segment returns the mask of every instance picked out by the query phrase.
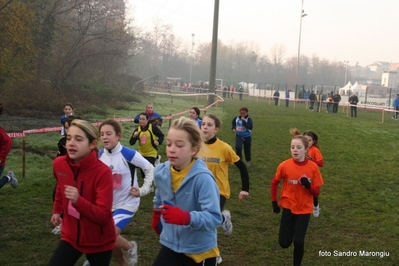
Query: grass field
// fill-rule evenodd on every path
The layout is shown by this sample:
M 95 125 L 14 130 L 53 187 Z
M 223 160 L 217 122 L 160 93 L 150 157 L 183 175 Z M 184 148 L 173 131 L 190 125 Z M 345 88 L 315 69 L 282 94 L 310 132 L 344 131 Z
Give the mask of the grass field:
M 270 193 L 270 182 L 279 163 L 290 157 L 290 128 L 297 127 L 302 131 L 313 130 L 318 134 L 325 165 L 321 170 L 325 182 L 319 198 L 322 214 L 317 218 L 311 217 L 306 239 L 303 265 L 399 265 L 398 243 L 399 233 L 399 213 L 397 205 L 399 194 L 399 180 L 396 173 L 399 155 L 398 122 L 388 118 L 382 123 L 380 113 L 358 110 L 358 118 L 350 118 L 340 109 L 338 114 L 315 113 L 305 109 L 305 105 L 297 104 L 296 108 L 272 105 L 267 99 L 240 101 L 235 99 L 211 108 L 208 112 L 217 114 L 224 122 L 222 130 L 218 136 L 233 146 L 234 136 L 230 129 L 231 121 L 240 107 L 247 106 L 254 121 L 252 158 L 252 164 L 249 170 L 251 186 L 249 198 L 244 203 L 237 200 L 241 185 L 238 169 L 233 165 L 230 169 L 232 195 L 225 207 L 231 211 L 234 231 L 230 237 L 225 237 L 219 229 L 219 245 L 224 265 L 291 265 L 293 248 L 283 249 L 278 245 L 278 235 L 280 215 L 272 212 Z M 60 238 L 49 233 L 53 227 L 50 221 L 52 206 L 51 194 L 55 183 L 52 174 L 51 163 L 57 151 L 58 133 L 27 135 L 26 144 L 33 152 L 27 152 L 26 177 L 20 180 L 19 188 L 12 189 L 8 184 L 0 190 L 0 265 L 46 265 Z M 123 234 L 128 239 L 136 239 L 139 244 L 139 266 L 151 265 L 160 247 L 157 237 L 151 228 L 152 195 L 143 198 L 138 213 Z M 205 99 L 181 98 L 172 99 L 157 96 L 144 100 L 154 102 L 155 110 L 163 115 L 176 113 L 192 106 L 202 107 L 207 105 Z M 13 147 L 5 171 L 13 170 L 17 176 L 21 176 L 22 139 L 14 139 Z M 144 103 L 129 110 L 108 110 L 109 117 L 131 117 L 144 109 Z M 135 127 L 134 123 L 123 123 L 124 131 L 123 144 L 129 146 L 128 140 Z M 81 115 L 87 119 L 94 122 L 107 118 L 89 114 Z M 380 252 L 385 256 L 361 256 L 361 251 Z M 161 155 L 165 159 L 165 145 L 161 146 Z M 167 132 L 168 122 L 163 124 L 163 132 Z M 83 256 L 77 265 L 81 265 L 84 260 Z M 353 252 L 347 257 L 345 252 Z

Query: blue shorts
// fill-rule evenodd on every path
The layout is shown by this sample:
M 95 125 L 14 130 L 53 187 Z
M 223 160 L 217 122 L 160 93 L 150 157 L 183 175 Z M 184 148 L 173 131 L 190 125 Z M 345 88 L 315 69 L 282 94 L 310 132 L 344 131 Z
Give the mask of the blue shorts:
M 113 213 L 114 224 L 122 231 L 128 224 L 132 219 L 135 213 L 124 209 L 116 209 Z

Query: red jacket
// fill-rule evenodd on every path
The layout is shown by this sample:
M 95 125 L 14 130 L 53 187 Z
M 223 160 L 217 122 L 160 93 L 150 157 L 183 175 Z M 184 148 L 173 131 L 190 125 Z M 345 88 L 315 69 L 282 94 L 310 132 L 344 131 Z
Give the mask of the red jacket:
M 92 151 L 87 157 L 77 164 L 74 164 L 68 155 L 57 157 L 53 163 L 53 168 L 54 174 L 58 182 L 53 209 L 53 214 L 63 214 L 61 239 L 69 243 L 78 250 L 84 253 L 93 253 L 106 251 L 114 249 L 116 236 L 114 223 L 111 210 L 113 199 L 113 179 L 111 171 L 105 164 L 98 160 L 96 152 Z M 70 201 L 65 197 L 64 190 L 65 185 L 76 186 L 80 195 L 76 203 L 71 205 L 80 213 L 80 218 L 78 219 L 68 213 L 68 205 Z
M 12 145 L 12 141 L 11 139 L 4 130 L 4 129 L 0 127 L 0 166 L 5 166 L 6 162 L 6 158 L 8 155 L 11 149 Z

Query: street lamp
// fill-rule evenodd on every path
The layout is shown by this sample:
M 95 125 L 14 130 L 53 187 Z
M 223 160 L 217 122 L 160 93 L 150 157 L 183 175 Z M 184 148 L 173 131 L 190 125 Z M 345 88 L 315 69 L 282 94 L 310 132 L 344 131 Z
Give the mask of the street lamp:
M 193 54 L 194 40 L 195 34 L 192 34 L 192 44 L 191 55 L 190 70 L 190 74 L 189 83 L 191 87 L 192 74 L 192 70 L 193 58 Z
M 343 62 L 345 65 L 345 77 L 344 86 L 346 86 L 347 82 L 346 84 L 347 78 L 347 68 L 349 61 L 344 60 Z
M 304 0 L 302 0 L 301 10 L 300 15 L 300 22 L 299 33 L 298 50 L 297 62 L 296 77 L 296 86 L 298 83 L 299 73 L 300 57 L 300 53 L 301 37 L 302 19 L 304 17 L 308 15 L 304 13 L 303 6 Z

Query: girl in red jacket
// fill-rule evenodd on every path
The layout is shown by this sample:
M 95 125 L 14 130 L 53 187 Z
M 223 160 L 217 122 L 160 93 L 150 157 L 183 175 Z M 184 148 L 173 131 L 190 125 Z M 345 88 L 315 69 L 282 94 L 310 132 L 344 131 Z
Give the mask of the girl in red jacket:
M 0 177 L 1 177 L 5 167 L 6 163 L 6 159 L 8 155 L 11 150 L 12 145 L 12 141 L 10 137 L 7 134 L 1 126 L 0 129 Z M 10 183 L 10 185 L 15 189 L 18 185 L 18 181 L 15 177 L 13 172 L 9 171 L 6 176 L 3 176 L 0 180 L 0 188 L 2 188 L 5 184 Z M 0 102 L 0 116 L 2 115 L 4 108 L 4 107 Z
M 113 180 L 111 170 L 97 158 L 97 146 L 99 135 L 98 130 L 86 120 L 74 119 L 68 129 L 66 146 L 68 155 L 57 157 L 53 163 L 53 171 L 58 183 L 51 222 L 56 226 L 62 223 L 61 240 L 49 262 L 49 266 L 68 265 L 74 265 L 84 252 L 90 264 L 103 266 L 110 264 L 113 249 L 115 245 L 116 235 L 111 211 L 113 196 Z

